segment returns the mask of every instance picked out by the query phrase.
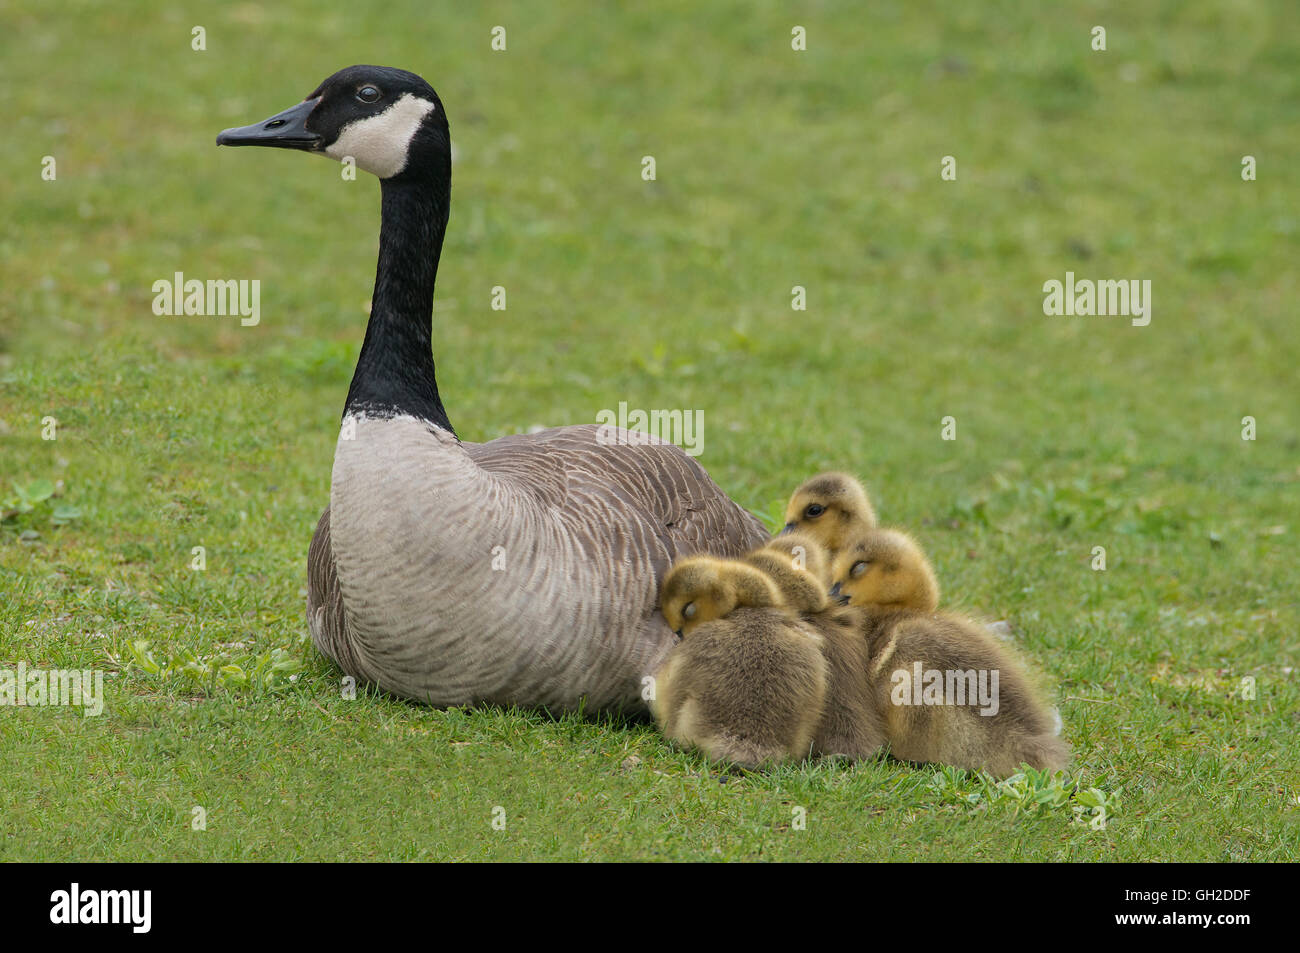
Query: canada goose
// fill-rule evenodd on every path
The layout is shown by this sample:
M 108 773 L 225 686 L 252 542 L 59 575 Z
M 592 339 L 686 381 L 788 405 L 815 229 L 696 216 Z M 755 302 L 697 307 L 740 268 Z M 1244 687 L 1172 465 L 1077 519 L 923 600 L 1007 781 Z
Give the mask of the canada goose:
M 301 103 L 257 124 L 221 132 L 217 144 L 272 146 L 345 159 L 380 178 L 382 206 L 379 255 L 370 318 L 343 414 L 333 465 L 330 500 L 309 546 L 307 614 L 314 644 L 349 674 L 399 695 L 440 706 L 479 703 L 575 708 L 642 707 L 640 684 L 674 645 L 674 635 L 655 609 L 659 580 L 675 558 L 703 550 L 736 557 L 767 538 L 758 520 L 728 498 L 692 458 L 674 445 L 626 437 L 626 431 L 593 425 L 557 428 L 477 444 L 459 441 L 442 404 L 431 349 L 431 317 L 435 278 L 449 213 L 451 170 L 449 127 L 443 105 L 430 85 L 412 72 L 375 66 L 353 66 L 331 75 Z
M 1058 770 L 1068 764 L 1069 747 L 1057 736 L 1051 712 L 1038 696 L 1031 678 L 1013 655 L 982 627 L 958 616 L 935 612 L 926 599 L 925 608 L 875 604 L 881 586 L 868 572 L 853 573 L 862 563 L 863 548 L 854 542 L 835 560 L 832 572 L 837 581 L 831 592 L 840 591 L 861 614 L 858 631 L 865 640 L 869 662 L 866 670 L 874 705 L 893 756 L 905 761 L 941 763 L 1003 776 L 1016 772 L 1022 761 L 1037 769 Z M 919 577 L 900 587 L 907 592 L 927 592 L 927 581 Z M 902 562 L 915 574 L 928 567 L 923 557 Z
M 801 531 L 819 540 L 823 546 L 833 554 L 837 553 L 847 540 L 877 525 L 876 515 L 865 489 L 859 481 L 846 473 L 826 472 L 809 479 L 796 489 L 787 505 L 784 532 Z
M 747 564 L 705 556 L 693 556 L 676 562 L 665 577 L 660 598 L 662 614 L 670 629 L 680 636 L 688 635 L 695 627 L 727 615 L 739 607 L 760 608 L 781 606 L 783 601 L 777 586 L 769 576 Z
M 830 595 L 846 604 L 887 608 L 904 608 L 927 612 L 935 610 L 939 601 L 939 586 L 933 570 L 923 551 L 912 537 L 900 530 L 876 528 L 867 531 L 846 544 L 835 560 L 841 574 L 832 588 Z

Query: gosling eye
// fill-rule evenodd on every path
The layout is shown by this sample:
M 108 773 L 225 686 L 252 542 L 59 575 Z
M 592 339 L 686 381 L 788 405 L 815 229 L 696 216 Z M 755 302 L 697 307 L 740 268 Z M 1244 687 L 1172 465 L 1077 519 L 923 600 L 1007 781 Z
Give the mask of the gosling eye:
M 867 571 L 870 561 L 871 560 L 863 560 L 855 563 L 851 568 L 850 573 L 851 577 L 856 578 L 860 577 Z
M 687 604 L 683 607 L 682 614 L 685 619 L 693 619 L 697 612 L 696 604 L 692 602 Z
M 812 519 L 820 516 L 825 511 L 825 507 L 820 504 L 814 503 L 807 506 L 804 512 L 805 517 Z
M 381 91 L 376 87 L 372 85 L 366 85 L 357 90 L 356 96 L 358 100 L 367 103 L 373 103 L 378 101 L 382 96 Z

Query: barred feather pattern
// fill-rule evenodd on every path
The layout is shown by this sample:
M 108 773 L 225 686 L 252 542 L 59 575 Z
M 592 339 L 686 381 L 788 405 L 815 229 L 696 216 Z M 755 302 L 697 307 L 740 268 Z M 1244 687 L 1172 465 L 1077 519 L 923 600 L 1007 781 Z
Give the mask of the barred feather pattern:
M 308 622 L 314 644 L 348 674 L 400 696 L 434 705 L 515 704 L 528 707 L 645 710 L 641 680 L 656 669 L 676 640 L 658 610 L 659 583 L 674 559 L 700 551 L 735 558 L 768 538 L 758 520 L 726 496 L 696 461 L 672 444 L 605 426 L 561 427 L 477 444 L 461 442 L 449 431 L 416 417 L 355 415 L 345 419 L 335 454 L 330 504 L 318 523 L 308 554 Z

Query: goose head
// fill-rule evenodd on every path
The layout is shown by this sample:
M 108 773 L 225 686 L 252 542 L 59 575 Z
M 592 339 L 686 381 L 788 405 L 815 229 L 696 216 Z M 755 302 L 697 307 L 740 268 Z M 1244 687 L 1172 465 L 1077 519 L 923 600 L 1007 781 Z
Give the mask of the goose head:
M 322 155 L 341 161 L 351 158 L 356 166 L 385 180 L 433 175 L 450 176 L 450 140 L 446 116 L 435 90 L 419 76 L 401 69 L 360 65 L 342 69 L 328 78 L 303 101 L 261 122 L 222 131 L 217 138 L 218 145 L 288 148 Z
M 828 595 L 842 604 L 912 609 L 927 612 L 934 611 L 938 604 L 939 588 L 933 569 L 917 542 L 904 532 L 890 529 L 873 529 L 850 542 L 834 561 L 832 573 L 835 583 Z
M 813 477 L 796 489 L 787 506 L 783 533 L 798 531 L 813 537 L 832 553 L 838 552 L 848 539 L 877 525 L 876 514 L 862 484 L 849 474 L 830 472 Z

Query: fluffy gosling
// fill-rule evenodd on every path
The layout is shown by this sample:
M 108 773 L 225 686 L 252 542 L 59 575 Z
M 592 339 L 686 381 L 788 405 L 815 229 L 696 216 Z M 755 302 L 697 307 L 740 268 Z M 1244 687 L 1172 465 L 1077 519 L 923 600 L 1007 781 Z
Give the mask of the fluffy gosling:
M 837 584 L 831 589 L 860 610 L 869 659 L 865 674 L 890 752 L 902 761 L 942 763 L 1004 777 L 1016 772 L 1023 761 L 1036 769 L 1057 770 L 1068 765 L 1069 747 L 1055 735 L 1053 718 L 1019 661 L 980 626 L 958 616 L 934 612 L 929 585 L 920 567 L 930 567 L 910 537 L 901 536 L 917 550 L 890 572 L 880 573 L 862 568 L 862 554 L 876 552 L 868 541 L 854 542 L 834 561 L 832 571 Z M 882 591 L 892 597 L 887 605 L 880 602 Z M 900 599 L 892 598 L 897 592 L 912 594 Z
M 827 668 L 818 633 L 777 605 L 779 594 L 768 576 L 744 563 L 697 558 L 677 564 L 666 579 L 661 603 L 670 626 L 674 626 L 685 635 L 656 672 L 651 709 L 666 738 L 695 747 L 712 758 L 752 768 L 808 756 L 826 704 Z
M 853 477 L 845 473 L 829 472 L 811 478 L 798 487 L 792 495 L 786 509 L 784 532 L 798 531 L 813 536 L 832 554 L 836 554 L 848 540 L 877 525 L 876 514 L 863 485 Z

